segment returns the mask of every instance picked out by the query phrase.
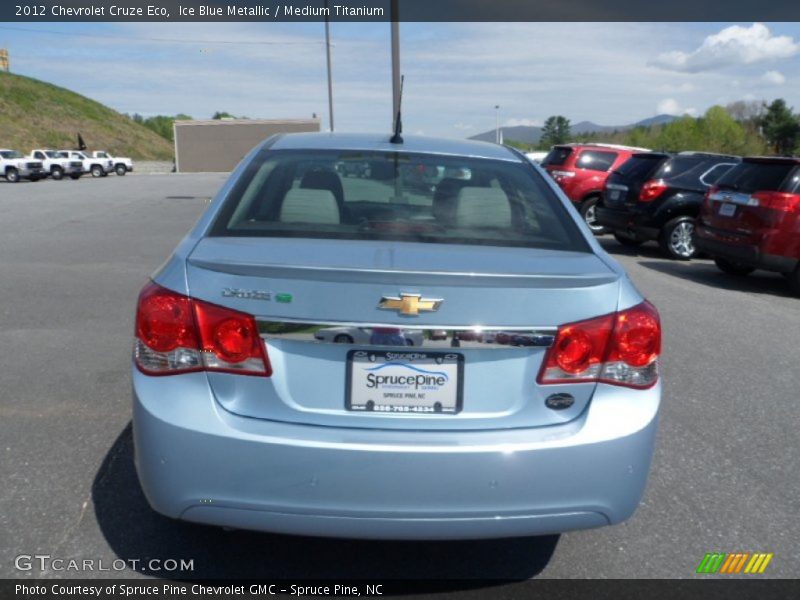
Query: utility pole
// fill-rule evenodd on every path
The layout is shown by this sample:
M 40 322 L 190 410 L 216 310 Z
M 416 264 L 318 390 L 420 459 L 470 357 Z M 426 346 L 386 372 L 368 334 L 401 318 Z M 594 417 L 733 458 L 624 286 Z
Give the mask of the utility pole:
M 499 144 L 501 143 L 500 135 L 499 112 L 500 107 L 499 105 L 495 105 L 496 119 L 496 143 Z
M 326 15 L 325 20 L 325 31 L 326 47 L 327 69 L 328 98 L 329 108 L 329 125 L 331 133 L 335 130 L 334 121 L 333 96 L 332 69 L 330 33 L 330 22 L 328 8 L 328 0 L 325 0 Z
M 393 95 L 392 130 L 394 130 L 395 123 L 400 106 L 401 75 L 400 74 L 400 43 L 399 20 L 399 0 L 391 0 L 391 41 L 392 63 L 392 85 Z

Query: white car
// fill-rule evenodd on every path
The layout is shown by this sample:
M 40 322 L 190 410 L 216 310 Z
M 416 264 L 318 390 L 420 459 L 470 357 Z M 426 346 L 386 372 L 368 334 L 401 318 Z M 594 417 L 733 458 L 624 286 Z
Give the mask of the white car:
M 93 177 L 104 177 L 114 170 L 113 162 L 111 159 L 90 157 L 82 151 L 68 150 L 62 150 L 70 159 L 82 161 L 83 167 L 83 173 L 91 173 Z
M 133 162 L 131 158 L 125 157 L 113 156 L 106 151 L 96 151 L 90 154 L 92 158 L 109 159 L 113 161 L 113 168 L 118 176 L 123 176 L 134 170 Z
M 83 173 L 83 165 L 82 161 L 75 159 L 70 159 L 64 152 L 52 150 L 34 149 L 30 153 L 31 158 L 42 162 L 45 171 L 53 180 L 60 180 L 66 175 L 73 179 L 79 179 Z
M 9 183 L 15 183 L 22 179 L 28 179 L 33 182 L 46 177 L 47 173 L 45 171 L 42 163 L 25 156 L 21 153 L 17 151 L 8 149 L 0 149 L 0 177 L 4 177 Z
M 320 341 L 349 344 L 369 345 L 375 343 L 376 336 L 380 338 L 381 345 L 391 345 L 422 346 L 424 338 L 422 330 L 367 328 L 363 327 L 332 327 L 320 329 L 313 336 Z

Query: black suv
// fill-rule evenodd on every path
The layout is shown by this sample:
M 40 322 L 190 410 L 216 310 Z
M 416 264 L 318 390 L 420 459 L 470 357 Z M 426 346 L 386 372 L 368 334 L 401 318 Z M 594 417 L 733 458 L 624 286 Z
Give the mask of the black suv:
M 687 260 L 695 256 L 697 252 L 693 239 L 695 220 L 699 213 L 707 190 L 726 172 L 741 161 L 740 157 L 698 152 L 684 152 L 677 154 L 651 152 L 635 154 L 609 176 L 600 202 L 596 211 L 597 222 L 612 232 L 617 240 L 624 245 L 635 246 L 649 240 L 656 240 L 665 254 L 671 258 Z

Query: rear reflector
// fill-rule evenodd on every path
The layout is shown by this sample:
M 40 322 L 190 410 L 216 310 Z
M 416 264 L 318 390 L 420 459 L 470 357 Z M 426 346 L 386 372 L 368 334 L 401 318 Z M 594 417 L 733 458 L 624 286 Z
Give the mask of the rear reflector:
M 272 372 L 264 343 L 260 336 L 253 316 L 191 298 L 161 287 L 154 283 L 148 283 L 140 293 L 136 321 L 136 341 L 134 355 L 136 365 L 143 372 L 150 375 L 167 375 L 197 371 L 217 371 L 251 375 L 270 376 Z
M 659 179 L 657 180 L 649 180 L 643 185 L 640 192 L 639 199 L 642 202 L 649 202 L 656 199 L 666 191 L 667 185 L 663 180 Z
M 621 312 L 571 324 L 560 326 L 553 346 L 549 349 L 538 378 L 540 384 L 574 383 L 579 382 L 602 382 L 634 388 L 648 388 L 655 384 L 658 378 L 657 360 L 661 349 L 661 327 L 658 313 L 653 305 L 646 301 L 641 304 Z

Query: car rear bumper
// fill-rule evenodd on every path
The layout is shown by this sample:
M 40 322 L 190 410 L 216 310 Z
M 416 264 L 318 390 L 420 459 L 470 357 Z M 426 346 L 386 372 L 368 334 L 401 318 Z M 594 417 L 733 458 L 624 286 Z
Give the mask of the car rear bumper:
M 700 225 L 696 228 L 695 244 L 699 251 L 704 252 L 713 256 L 744 264 L 755 268 L 784 273 L 789 273 L 795 270 L 800 262 L 795 258 L 765 252 L 762 248 L 768 247 L 768 240 L 763 239 L 757 244 L 733 234 L 725 236 L 708 227 Z
M 597 223 L 612 231 L 621 233 L 633 238 L 644 240 L 654 240 L 658 238 L 659 234 L 659 229 L 644 221 L 641 215 L 628 210 L 611 208 L 604 206 L 597 206 L 595 212 Z
M 463 539 L 537 535 L 618 523 L 633 515 L 643 493 L 653 451 L 661 386 L 638 391 L 606 385 L 598 386 L 591 404 L 578 419 L 556 426 L 527 429 L 484 431 L 419 431 L 350 429 L 281 423 L 236 416 L 216 403 L 204 373 L 155 378 L 133 371 L 133 414 L 136 466 L 145 495 L 154 509 L 170 517 L 201 523 L 282 533 L 337 537 L 403 539 Z

